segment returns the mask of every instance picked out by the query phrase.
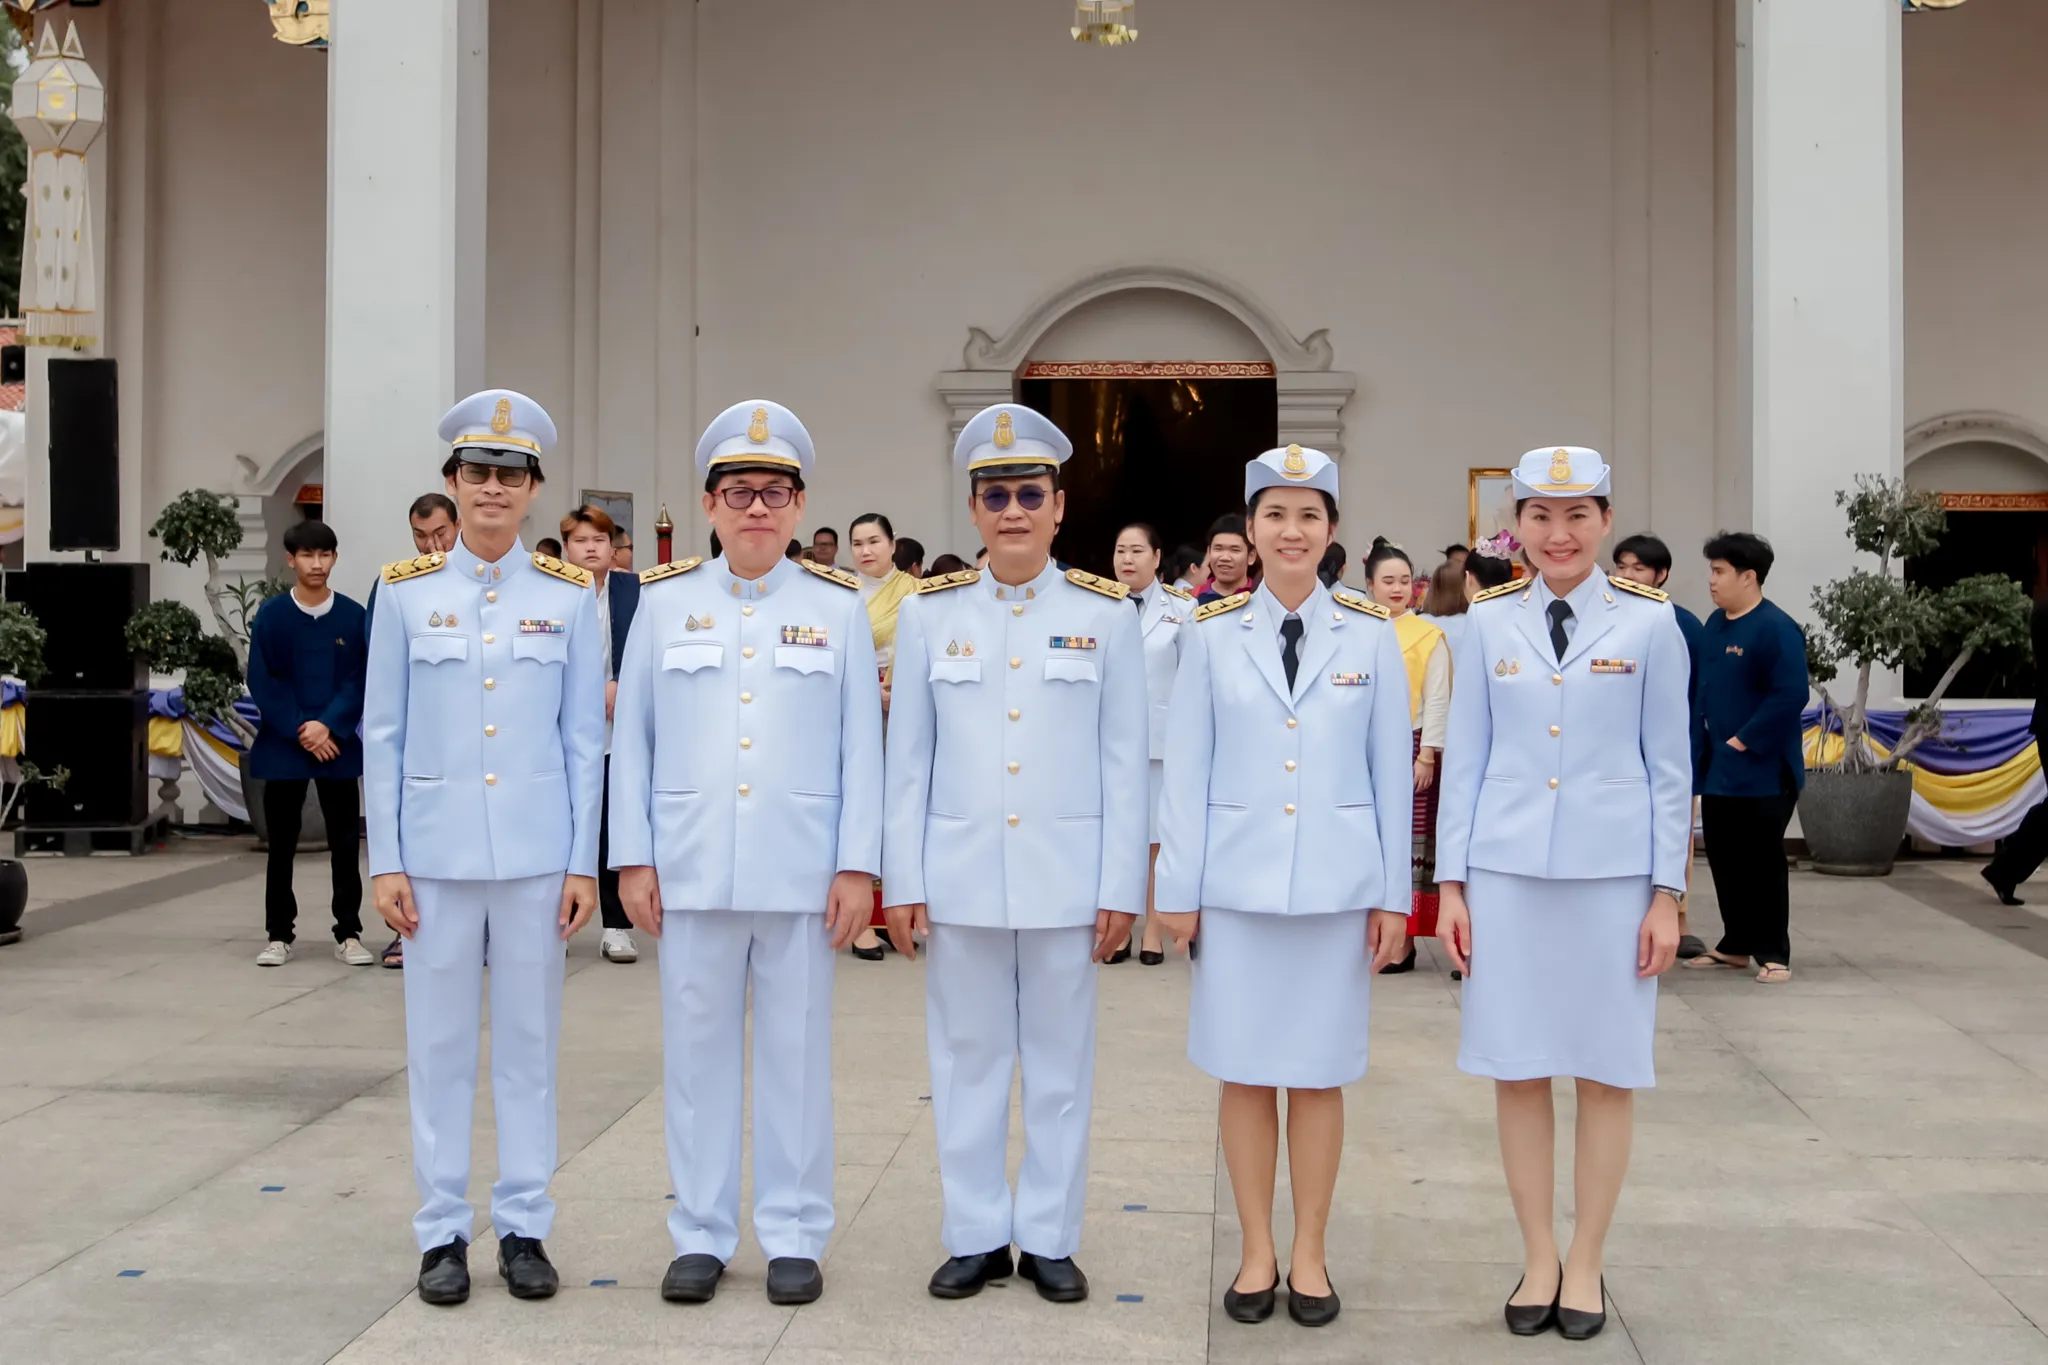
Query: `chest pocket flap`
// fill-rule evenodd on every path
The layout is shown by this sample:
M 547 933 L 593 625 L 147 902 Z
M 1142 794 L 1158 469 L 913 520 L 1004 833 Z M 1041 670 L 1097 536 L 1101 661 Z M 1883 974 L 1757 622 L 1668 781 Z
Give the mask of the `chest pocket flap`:
M 521 634 L 514 637 L 512 644 L 512 652 L 515 659 L 531 660 L 544 664 L 566 664 L 568 652 L 567 636 L 544 634 Z
M 776 667 L 790 669 L 803 674 L 836 674 L 836 654 L 832 649 L 812 646 L 790 645 L 776 647 L 774 659 Z
M 724 648 L 722 644 L 714 642 L 686 642 L 668 645 L 663 651 L 662 670 L 675 670 L 691 673 L 705 669 L 721 667 Z
M 978 683 L 981 678 L 981 660 L 943 657 L 932 660 L 929 676 L 930 682 L 965 683 Z
M 409 651 L 411 660 L 431 664 L 465 660 L 468 653 L 468 637 L 457 634 L 423 634 L 412 637 Z
M 1055 655 L 1046 659 L 1043 677 L 1048 681 L 1081 682 L 1093 682 L 1097 680 L 1097 670 L 1093 660 Z

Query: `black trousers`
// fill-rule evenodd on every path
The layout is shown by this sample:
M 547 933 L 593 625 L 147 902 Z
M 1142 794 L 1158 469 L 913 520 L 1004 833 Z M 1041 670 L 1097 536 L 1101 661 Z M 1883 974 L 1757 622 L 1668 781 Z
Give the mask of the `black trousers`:
M 1798 798 L 1788 773 L 1783 791 L 1771 797 L 1703 796 L 1701 813 L 1705 848 L 1725 929 L 1716 951 L 1731 957 L 1749 957 L 1758 963 L 1790 964 L 1788 864 L 1782 844 Z
M 294 857 L 302 826 L 302 814 L 309 781 L 314 785 L 327 832 L 332 867 L 334 936 L 337 943 L 361 936 L 362 879 L 358 863 L 359 833 L 358 782 L 354 779 L 300 779 L 269 780 L 265 783 L 264 802 L 269 838 L 266 878 L 266 922 L 269 939 L 290 944 L 294 941 L 297 906 L 293 889 Z
M 1984 871 L 1986 879 L 1999 886 L 2016 886 L 2026 881 L 2048 857 L 2048 800 L 2031 807 L 2016 831 L 2001 842 L 1994 858 Z
M 609 812 L 609 756 L 606 755 L 598 856 L 598 878 L 602 927 L 606 929 L 631 929 L 631 921 L 624 911 L 619 889 L 620 879 L 619 873 L 608 866 L 609 855 L 608 838 Z

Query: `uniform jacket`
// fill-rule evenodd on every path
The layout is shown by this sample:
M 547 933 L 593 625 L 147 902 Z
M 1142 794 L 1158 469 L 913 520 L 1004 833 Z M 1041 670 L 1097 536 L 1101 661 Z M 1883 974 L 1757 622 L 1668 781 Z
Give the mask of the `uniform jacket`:
M 1569 596 L 1577 623 L 1561 663 L 1553 650 L 1546 616 L 1547 590 L 1535 581 L 1475 602 L 1454 662 L 1454 685 L 1441 781 L 1437 852 L 1438 881 L 1463 882 L 1469 867 L 1549 879 L 1590 879 L 1648 875 L 1658 886 L 1684 887 L 1690 827 L 1689 655 L 1669 604 L 1595 574 Z
M 367 647 L 364 607 L 344 595 L 332 594 L 332 606 L 319 617 L 308 616 L 285 592 L 267 601 L 251 623 L 247 683 L 262 717 L 249 759 L 251 775 L 262 780 L 319 779 L 355 780 L 363 774 L 363 750 L 356 730 L 362 718 Z M 309 720 L 324 723 L 340 752 L 330 762 L 319 762 L 297 742 L 298 727 Z
M 618 677 L 611 764 L 610 857 L 613 867 L 655 866 L 664 909 L 822 913 L 832 879 L 841 870 L 875 874 L 881 869 L 882 721 L 879 682 L 866 610 L 857 586 L 781 559 L 761 581 L 740 580 L 722 557 L 700 567 L 649 569 Z
M 1156 886 L 1157 909 L 1169 913 L 1211 908 L 1270 914 L 1319 914 L 1361 909 L 1409 910 L 1413 799 L 1409 689 L 1400 645 L 1391 622 L 1349 591 L 1341 602 L 1319 585 L 1298 610 L 1304 624 L 1294 686 L 1287 686 L 1279 629 L 1287 611 L 1263 585 L 1238 607 L 1210 614 L 1187 629 L 1168 721 Z
M 562 872 L 594 877 L 600 817 L 605 729 L 603 641 L 598 638 L 595 600 L 586 572 L 546 560 L 568 579 L 546 571 L 519 545 L 496 563 L 485 563 L 460 541 L 446 556 L 431 555 L 387 567 L 372 627 L 365 710 L 365 792 L 371 873 L 468 880 L 508 879 Z
M 1119 586 L 1050 563 L 1030 584 L 1007 588 L 975 570 L 932 580 L 903 604 L 899 618 L 887 745 L 887 800 L 883 856 L 884 897 L 891 904 L 925 903 L 934 923 L 1032 930 L 1093 924 L 1098 910 L 1143 913 L 1149 857 L 1148 703 L 1139 622 Z
M 1195 608 L 1193 597 L 1157 582 L 1143 596 L 1143 607 L 1137 611 L 1144 654 L 1149 711 L 1148 758 L 1164 759 L 1168 708 L 1182 651 L 1181 630 L 1192 621 Z

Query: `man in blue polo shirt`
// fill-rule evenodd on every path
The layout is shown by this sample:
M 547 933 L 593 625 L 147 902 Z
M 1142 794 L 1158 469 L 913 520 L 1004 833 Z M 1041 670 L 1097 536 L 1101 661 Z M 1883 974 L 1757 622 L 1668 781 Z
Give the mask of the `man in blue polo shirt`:
M 1762 965 L 1756 980 L 1769 985 L 1789 981 L 1789 885 L 1782 840 L 1804 779 L 1800 718 L 1810 692 L 1803 634 L 1797 623 L 1763 595 L 1763 584 L 1775 557 L 1766 539 L 1748 532 L 1722 533 L 1705 543 L 1715 608 L 1702 627 L 1695 707 L 1695 790 L 1702 796 L 1703 837 L 1725 927 L 1717 948 L 1684 964 L 1688 969 L 1747 969 L 1754 957 Z

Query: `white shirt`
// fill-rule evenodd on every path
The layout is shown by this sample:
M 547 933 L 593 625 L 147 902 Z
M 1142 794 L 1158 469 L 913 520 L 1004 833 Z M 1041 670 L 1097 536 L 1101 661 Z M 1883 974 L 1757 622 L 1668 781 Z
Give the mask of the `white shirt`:
M 334 606 L 335 596 L 331 591 L 318 606 L 310 606 L 297 597 L 297 591 L 294 587 L 289 594 L 294 605 L 311 618 L 317 619 L 329 613 Z

